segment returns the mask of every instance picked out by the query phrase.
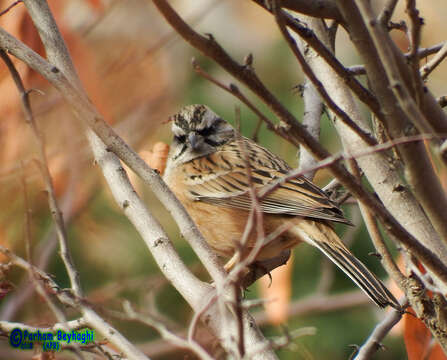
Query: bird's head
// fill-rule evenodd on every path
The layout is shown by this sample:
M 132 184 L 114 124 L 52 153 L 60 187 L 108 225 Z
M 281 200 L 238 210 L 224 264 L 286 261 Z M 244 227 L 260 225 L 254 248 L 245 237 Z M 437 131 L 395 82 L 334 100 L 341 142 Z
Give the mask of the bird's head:
M 172 158 L 177 161 L 186 162 L 198 157 L 204 156 L 215 152 L 218 147 L 234 139 L 235 133 L 234 128 L 205 105 L 189 105 L 184 107 L 176 114 L 172 118 L 173 122 L 172 126 L 172 130 L 174 137 L 172 145 Z

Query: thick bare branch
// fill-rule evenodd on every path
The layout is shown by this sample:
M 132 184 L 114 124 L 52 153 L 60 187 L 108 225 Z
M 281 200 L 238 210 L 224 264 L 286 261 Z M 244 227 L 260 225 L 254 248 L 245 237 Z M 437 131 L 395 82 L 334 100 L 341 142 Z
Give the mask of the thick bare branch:
M 320 122 L 323 111 L 323 104 L 319 95 L 313 84 L 308 80 L 306 80 L 303 91 L 304 111 L 302 122 L 303 125 L 306 129 L 315 139 L 319 139 L 320 131 Z M 310 167 L 315 164 L 315 160 L 311 153 L 306 148 L 302 147 L 299 153 L 299 163 L 300 169 L 305 169 Z M 311 181 L 315 175 L 315 172 L 310 172 L 303 175 Z
M 387 1 L 378 17 L 378 21 L 384 26 L 388 26 L 388 24 L 392 17 L 395 9 L 398 2 L 398 0 L 387 0 Z
M 383 67 L 386 75 L 385 84 L 377 84 L 381 100 L 386 102 L 388 125 L 392 136 L 399 136 L 405 128 L 405 119 L 408 119 L 407 124 L 412 123 L 422 132 L 436 132 L 413 99 L 401 74 L 392 46 L 392 42 L 388 35 L 377 23 L 371 8 L 367 2 L 362 0 L 356 0 L 358 7 L 374 45 L 373 51 L 376 51 L 380 61 L 379 67 Z M 447 197 L 433 168 L 423 144 L 415 144 L 408 146 L 403 146 L 400 150 L 406 166 L 406 177 L 417 197 L 442 239 L 447 239 L 447 214 L 443 209 L 447 208 Z M 389 92 L 389 88 L 383 88 L 387 83 L 391 86 L 393 93 L 388 95 L 395 96 L 399 103 L 400 107 L 390 101 L 392 98 L 382 99 L 385 93 Z M 374 72 L 370 77 L 376 76 Z M 380 69 L 371 70 L 376 72 Z
M 147 245 L 159 267 L 168 280 L 175 286 L 192 308 L 196 310 L 200 307 L 203 300 L 211 290 L 208 284 L 198 280 L 185 265 L 175 250 L 174 246 L 161 226 L 146 207 L 133 188 L 122 165 L 115 155 L 104 148 L 100 139 L 93 132 L 88 133 L 96 161 L 101 168 L 108 184 L 117 203 L 135 227 Z
M 391 168 L 389 163 L 384 162 L 382 168 L 369 171 L 371 164 L 358 162 L 362 169 L 385 205 L 400 222 L 425 245 L 434 250 L 443 262 L 447 264 L 447 251 L 436 232 L 413 195 L 405 186 L 395 168 Z M 368 72 L 371 85 L 378 97 L 383 103 L 384 111 L 390 119 L 388 123 L 388 130 L 393 131 L 393 137 L 402 137 L 402 129 L 406 128 L 402 121 L 406 118 L 401 109 L 397 106 L 389 87 L 387 78 L 373 44 L 356 7 L 349 1 L 342 1 L 339 5 L 343 12 L 350 18 L 349 29 L 353 42 L 360 54 L 364 54 L 365 65 Z M 402 147 L 408 153 L 405 160 L 416 167 L 425 166 L 428 162 L 418 160 L 421 154 L 424 155 L 425 149 L 420 150 L 422 144 L 415 144 Z M 331 86 L 332 82 L 328 81 L 326 86 Z M 419 184 L 426 184 L 425 180 Z M 426 173 L 422 171 L 419 176 Z M 432 175 L 432 171 L 427 173 Z
M 206 38 L 193 31 L 179 16 L 165 0 L 153 0 L 154 3 L 166 19 L 178 32 L 185 40 L 218 63 L 227 71 L 245 84 L 287 125 L 285 129 L 278 128 L 282 136 L 296 145 L 303 143 L 313 154 L 319 160 L 330 157 L 329 153 L 306 131 L 292 114 L 270 93 L 251 69 L 239 64 L 228 55 L 212 37 Z M 437 262 L 443 270 L 445 267 L 437 258 L 433 257 L 430 251 L 426 252 L 427 248 L 422 245 L 401 225 L 397 221 L 375 197 L 367 192 L 346 169 L 337 162 L 333 163 L 329 162 L 329 168 L 340 181 L 344 185 L 358 198 L 370 206 L 373 212 L 386 224 L 385 228 L 395 237 L 418 253 L 418 257 L 435 273 L 439 273 L 439 277 L 447 279 L 447 271 L 441 270 L 438 266 L 434 266 L 433 261 Z M 343 86 L 338 84 L 337 91 Z
M 400 288 L 404 288 L 406 278 L 400 271 L 383 239 L 375 218 L 368 208 L 359 201 L 359 207 L 367 229 L 375 248 L 380 256 L 383 265 L 387 272 Z M 351 171 L 359 180 L 360 178 L 360 171 L 355 160 L 349 160 Z
M 356 95 L 377 117 L 381 118 L 383 115 L 379 103 L 372 93 L 366 88 L 354 77 L 355 73 L 344 67 L 343 65 L 331 50 L 331 46 L 327 46 L 326 42 L 321 40 L 321 36 L 315 33 L 316 27 L 314 26 L 309 27 L 305 22 L 304 24 L 297 20 L 287 12 L 281 9 L 277 11 L 283 17 L 287 27 L 295 33 L 315 51 L 315 53 L 322 57 L 333 70 Z M 272 13 L 272 9 L 268 8 L 264 3 L 263 7 Z M 328 32 L 333 31 L 329 27 Z
M 48 57 L 53 67 L 40 58 L 37 63 L 28 64 L 47 78 L 61 93 L 72 106 L 76 115 L 90 127 L 101 138 L 108 150 L 113 152 L 119 157 L 149 185 L 155 194 L 171 214 L 177 223 L 184 237 L 191 245 L 212 277 L 217 281 L 222 280 L 226 275 L 220 266 L 217 257 L 212 251 L 181 204 L 162 180 L 158 173 L 152 169 L 118 136 L 97 111 L 83 90 L 64 42 L 60 34 L 45 0 L 31 1 L 25 0 L 26 4 L 34 21 L 45 46 L 52 47 L 46 51 Z
M 42 37 L 48 37 L 48 42 L 44 41 L 47 46 L 54 46 L 59 52 L 66 52 L 63 56 L 55 56 L 53 60 L 57 63 L 57 67 L 51 65 L 31 50 L 13 38 L 4 31 L 0 31 L 0 46 L 20 56 L 22 60 L 27 60 L 28 65 L 40 72 L 57 88 L 74 109 L 77 116 L 91 127 L 101 139 L 98 148 L 112 156 L 112 152 L 120 155 L 130 167 L 136 171 L 145 182 L 151 186 L 155 193 L 170 212 L 179 225 L 182 232 L 187 240 L 191 241 L 191 245 L 213 277 L 217 284 L 222 284 L 226 274 L 218 264 L 216 255 L 212 252 L 182 206 L 157 174 L 133 151 L 126 144 L 106 123 L 90 102 L 80 86 L 76 75 L 73 71 L 70 58 L 60 35 L 48 9 L 46 2 L 42 0 L 37 8 L 33 8 L 32 16 Z M 223 341 L 223 345 L 231 352 L 233 338 L 229 336 L 220 336 L 225 333 L 231 334 L 233 330 L 234 319 L 233 314 L 226 310 L 225 320 L 220 322 L 216 314 L 216 309 L 212 308 L 205 316 L 211 319 L 209 324 Z M 244 312 L 244 332 L 246 336 L 246 345 L 247 351 L 253 347 L 257 348 L 268 343 L 256 327 L 249 315 Z M 97 314 L 83 308 L 83 316 L 89 321 L 98 321 Z M 277 358 L 268 346 L 258 356 L 271 359 Z M 184 271 L 176 271 L 177 277 L 177 284 L 179 284 Z M 164 238 L 154 238 L 153 248 L 159 246 L 158 240 L 164 241 Z M 100 332 L 105 331 L 106 327 L 99 323 L 95 327 Z M 119 204 L 125 208 L 132 205 L 124 200 Z M 189 293 L 196 298 L 201 297 L 196 294 L 191 294 L 198 289 L 190 288 Z M 62 74 L 69 73 L 69 80 Z M 167 263 L 160 267 L 162 272 Z M 226 320 L 230 326 L 225 327 Z M 107 149 L 102 143 L 107 143 Z M 38 7 L 45 7 L 44 11 Z M 203 296 L 200 301 L 204 300 Z
M 310 78 L 305 75 L 305 81 L 302 92 L 304 111 L 302 119 L 302 124 L 311 135 L 317 140 L 319 140 L 320 134 L 320 125 L 321 119 L 324 109 L 323 101 L 317 89 Z M 295 35 L 295 40 L 300 51 L 302 53 L 306 63 L 310 64 L 318 54 L 301 38 Z M 305 147 L 301 145 L 299 151 L 299 166 L 301 170 L 315 165 L 316 160 L 312 155 Z M 323 21 L 321 19 L 313 18 L 303 15 L 298 15 L 297 18 L 300 22 L 306 23 L 309 29 L 313 31 L 313 23 L 316 22 Z M 303 175 L 311 181 L 315 175 L 315 172 L 310 172 Z M 330 49 L 330 44 L 323 44 Z

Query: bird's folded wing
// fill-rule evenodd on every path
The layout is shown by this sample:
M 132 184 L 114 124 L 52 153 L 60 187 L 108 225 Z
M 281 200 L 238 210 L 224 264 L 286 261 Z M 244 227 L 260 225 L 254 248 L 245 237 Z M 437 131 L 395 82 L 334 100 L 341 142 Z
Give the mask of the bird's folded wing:
M 249 210 L 252 206 L 252 200 L 249 192 L 250 182 L 240 145 L 236 142 L 226 145 L 216 153 L 192 161 L 190 165 L 191 170 L 187 175 L 186 183 L 189 194 L 193 199 L 227 207 Z M 335 221 L 350 224 L 349 220 L 345 219 L 341 211 L 335 203 L 331 201 L 324 192 L 303 177 L 283 182 L 272 192 L 259 200 L 264 213 L 273 214 L 283 214 Z M 265 149 L 252 142 L 247 141 L 245 147 L 251 170 L 251 182 L 256 189 L 258 194 L 288 174 L 291 169 L 286 163 Z

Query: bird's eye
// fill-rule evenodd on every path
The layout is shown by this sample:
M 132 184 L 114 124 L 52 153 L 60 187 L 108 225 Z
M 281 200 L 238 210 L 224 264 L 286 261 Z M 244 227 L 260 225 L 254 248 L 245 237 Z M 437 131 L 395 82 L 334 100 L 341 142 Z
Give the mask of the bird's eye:
M 186 135 L 178 135 L 180 136 L 175 136 L 175 140 L 180 143 L 185 143 L 186 139 Z
M 214 130 L 213 127 L 207 127 L 197 131 L 197 133 L 201 135 L 202 136 L 207 136 L 211 134 Z

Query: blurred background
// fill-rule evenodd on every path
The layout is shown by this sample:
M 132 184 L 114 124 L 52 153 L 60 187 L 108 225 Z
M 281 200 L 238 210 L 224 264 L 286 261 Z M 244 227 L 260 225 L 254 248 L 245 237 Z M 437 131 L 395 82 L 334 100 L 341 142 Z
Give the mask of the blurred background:
M 189 46 L 168 26 L 149 0 L 49 0 L 50 4 L 83 82 L 92 100 L 108 121 L 129 144 L 147 159 L 155 142 L 170 143 L 168 118 L 186 104 L 203 103 L 234 124 L 236 106 L 241 109 L 241 133 L 252 136 L 258 118 L 236 99 L 192 71 L 191 58 L 195 58 L 202 68 L 227 85 L 234 80 L 220 68 Z M 181 332 L 188 326 L 192 313 L 184 300 L 164 279 L 141 239 L 114 202 L 100 171 L 94 163 L 81 126 L 64 103 L 60 95 L 39 76 L 15 60 L 27 88 L 39 89 L 31 94 L 33 110 L 44 135 L 52 174 L 69 233 L 70 247 L 88 299 L 131 340 L 139 344 L 154 359 L 183 358 L 186 353 L 161 340 L 153 329 L 133 323 L 115 320 L 112 309 L 120 310 L 123 299 L 131 300 L 138 311 L 156 314 L 174 331 Z M 329 265 L 315 249 L 303 245 L 294 251 L 290 277 L 277 281 L 274 271 L 271 292 L 265 292 L 269 281 L 253 285 L 246 294 L 247 298 L 281 298 L 272 302 L 268 317 L 261 308 L 253 309 L 266 336 L 276 336 L 297 328 L 311 326 L 316 327 L 317 335 L 298 338 L 289 348 L 278 351 L 281 359 L 347 359 L 353 351 L 352 344 L 362 344 L 385 311 L 378 309 L 363 296 L 359 296 L 350 280 Z M 0 243 L 25 257 L 25 213 L 29 213 L 33 262 L 55 276 L 61 287 L 69 286 L 66 273 L 58 254 L 56 240 L 42 180 L 35 158 L 36 145 L 30 130 L 24 121 L 16 89 L 5 66 L 0 64 Z M 296 86 L 303 82 L 302 74 L 270 15 L 250 1 L 226 0 L 174 0 L 170 2 L 186 21 L 202 34 L 209 33 L 239 62 L 252 52 L 256 72 L 273 93 L 300 119 L 303 113 L 302 100 Z M 50 324 L 56 320 L 43 301 L 36 297 L 26 274 L 13 269 L 1 280 L 0 319 L 42 326 Z M 377 258 L 368 255 L 373 249 L 355 204 L 346 204 L 343 209 L 356 226 L 337 226 L 337 232 L 349 242 L 354 253 L 382 278 L 385 274 Z M 150 209 L 164 226 L 185 262 L 204 280 L 207 275 L 167 214 L 147 187 L 132 175 L 132 181 Z M 445 41 L 447 14 L 445 0 L 434 0 L 417 3 L 424 19 L 422 46 L 428 47 Z M 0 25 L 43 56 L 44 51 L 23 4 L 19 4 L 0 17 Z M 296 167 L 297 150 L 262 126 L 258 141 Z M 399 359 L 407 357 L 401 331 L 398 327 L 385 340 L 386 351 L 378 351 L 377 359 Z M 361 62 L 341 28 L 335 50 L 345 65 L 355 65 Z M 447 78 L 447 66 L 443 64 L 431 75 L 428 85 L 437 96 L 444 95 Z M 331 151 L 339 150 L 339 140 L 325 115 L 322 121 L 321 142 Z M 0 358 L 27 358 L 27 352 L 11 352 L 7 339 L 0 339 Z M 404 33 L 393 30 L 393 37 L 405 52 L 409 43 Z M 328 171 L 320 170 L 314 182 L 322 187 L 332 179 Z M 326 299 L 325 306 L 304 307 L 307 296 Z M 251 94 L 241 86 L 245 94 L 274 121 L 273 114 Z M 347 293 L 346 301 L 332 307 L 329 294 L 341 295 Z M 393 20 L 407 19 L 404 10 L 400 8 Z M 11 4 L 12 0 L 0 0 L 0 12 Z M 286 316 L 289 306 L 297 316 Z M 69 317 L 76 317 L 67 309 Z

